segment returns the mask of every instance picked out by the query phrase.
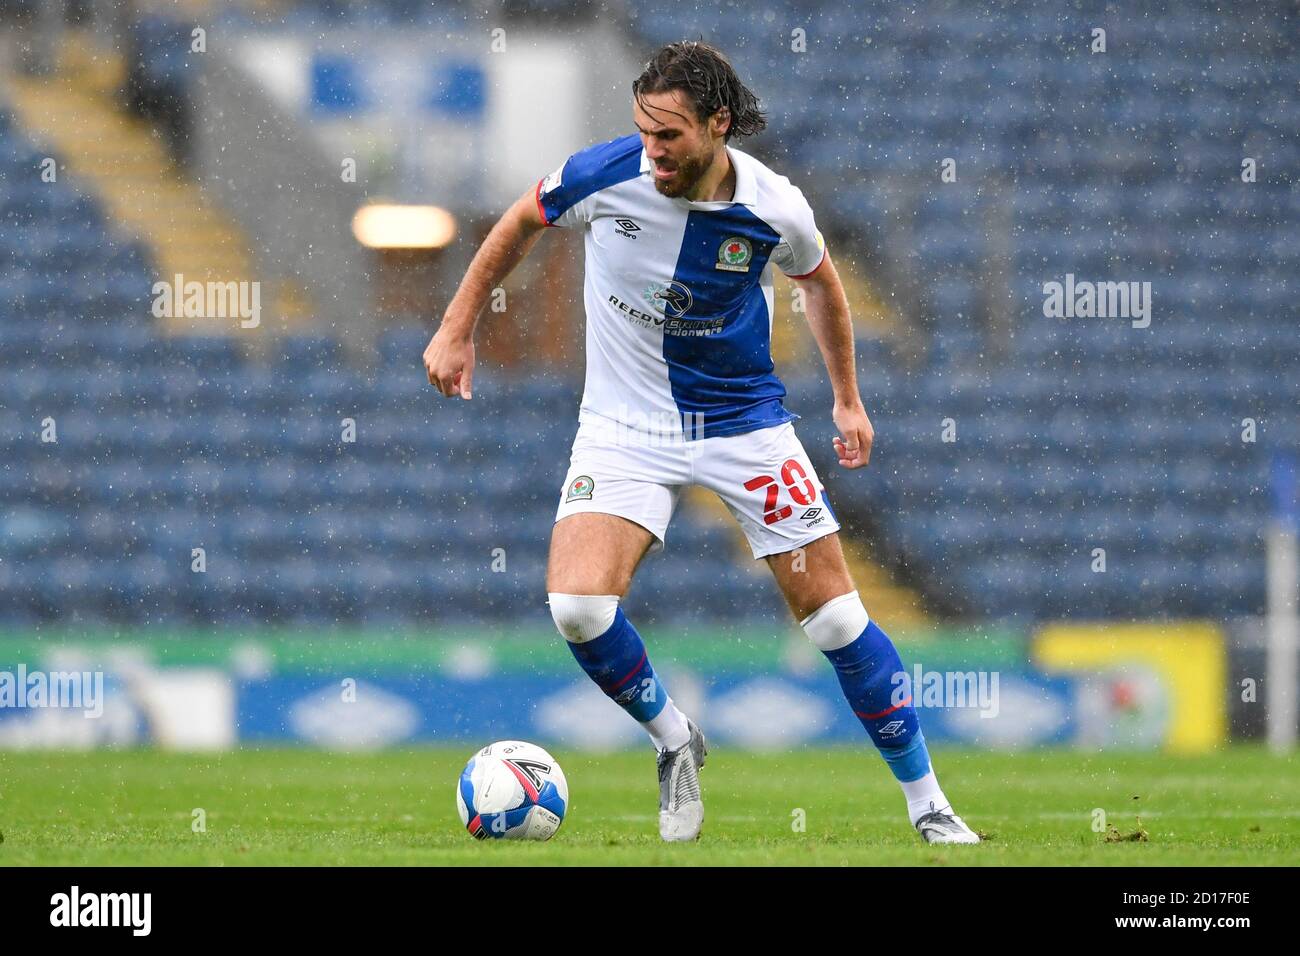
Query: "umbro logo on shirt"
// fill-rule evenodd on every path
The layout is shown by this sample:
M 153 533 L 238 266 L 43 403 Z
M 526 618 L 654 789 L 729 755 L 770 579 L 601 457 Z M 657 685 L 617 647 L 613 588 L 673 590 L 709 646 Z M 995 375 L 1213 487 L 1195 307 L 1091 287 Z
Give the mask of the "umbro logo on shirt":
M 614 220 L 616 226 L 615 233 L 622 236 L 633 239 L 639 238 L 632 234 L 640 231 L 641 227 L 631 219 L 624 218 L 620 218 Z

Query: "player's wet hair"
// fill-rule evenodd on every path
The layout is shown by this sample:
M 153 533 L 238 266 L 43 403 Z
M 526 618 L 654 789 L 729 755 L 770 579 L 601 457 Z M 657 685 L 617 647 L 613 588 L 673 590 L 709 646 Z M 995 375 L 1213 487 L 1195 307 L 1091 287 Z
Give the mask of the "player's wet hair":
M 741 82 L 733 67 L 721 51 L 702 41 L 679 41 L 663 47 L 650 60 L 633 85 L 634 98 L 645 108 L 642 98 L 645 94 L 662 93 L 677 89 L 683 90 L 694 103 L 698 119 L 703 123 L 721 108 L 727 108 L 731 121 L 724 139 L 728 142 L 733 135 L 741 137 L 754 135 L 765 128 L 766 121 L 755 94 Z

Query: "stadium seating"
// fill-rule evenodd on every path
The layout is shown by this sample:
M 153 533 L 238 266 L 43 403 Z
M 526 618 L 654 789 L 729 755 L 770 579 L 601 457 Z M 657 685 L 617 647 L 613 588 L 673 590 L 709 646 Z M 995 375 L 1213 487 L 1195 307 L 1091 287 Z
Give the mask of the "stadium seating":
M 1300 451 L 1300 349 L 1292 280 L 1300 271 L 1300 194 L 1280 173 L 1300 160 L 1299 62 L 1285 50 L 1283 14 L 1199 4 L 1179 19 L 1126 17 L 1105 57 L 1087 52 L 1089 29 L 1107 20 L 1101 4 L 1069 8 L 857 5 L 815 3 L 631 9 L 632 24 L 646 47 L 690 35 L 717 41 L 759 85 L 773 124 L 750 148 L 804 187 L 833 246 L 884 235 L 887 175 L 935 175 L 915 211 L 915 271 L 922 283 L 928 359 L 910 367 L 881 342 L 860 342 L 861 389 L 878 431 L 872 467 L 843 473 L 823 449 L 830 395 L 823 375 L 789 378 L 790 402 L 841 519 L 858 533 L 869 528 L 939 603 L 962 615 L 1027 622 L 1056 617 L 1230 616 L 1263 610 L 1263 543 L 1273 454 Z M 29 175 L 41 158 L 0 111 L 0 621 L 146 624 L 509 621 L 529 607 L 543 624 L 545 545 L 573 431 L 580 383 L 543 372 L 480 377 L 473 403 L 436 401 L 417 362 L 427 331 L 398 329 L 383 339 L 381 372 L 370 380 L 343 364 L 337 341 L 290 338 L 270 362 L 252 362 L 222 338 L 162 339 L 146 308 L 151 272 L 140 249 L 114 238 L 92 198 Z M 647 562 L 627 602 L 632 611 L 669 626 L 714 617 L 784 614 L 771 581 L 736 558 L 732 534 L 685 514 L 671 528 L 668 553 Z M 1146 330 L 1122 320 L 1045 318 L 1042 285 L 1070 272 L 1091 280 L 1151 280 L 1154 317 Z M 1003 182 L 1011 209 L 1009 336 L 993 332 L 982 281 L 993 238 L 985 226 L 984 175 Z M 297 8 L 305 23 L 355 16 L 353 6 L 318 0 Z M 430 5 L 390 3 L 384 16 L 428 22 Z M 941 157 L 958 158 L 958 183 L 938 184 Z M 808 29 L 808 54 L 789 54 L 790 30 Z M 1260 157 L 1257 183 L 1238 177 L 1244 155 Z M 1234 31 L 1254 38 L 1248 53 L 1224 45 Z M 207 573 L 191 573 L 192 548 L 206 549 Z M 39 441 L 45 418 L 56 420 L 58 444 Z M 357 420 L 357 442 L 341 442 L 342 419 Z M 1245 418 L 1257 421 L 1258 441 L 1240 440 Z M 495 547 L 505 548 L 506 571 L 491 571 Z M 1093 571 L 1097 547 L 1106 550 L 1106 573 Z M 1241 29 L 1211 29 L 1226 16 Z
M 773 124 L 751 148 L 801 181 L 828 233 L 850 245 L 884 236 L 890 177 L 926 181 L 914 212 L 916 273 L 924 287 L 919 321 L 930 335 L 928 363 L 908 369 L 876 348 L 861 360 L 863 395 L 878 427 L 874 466 L 859 474 L 841 474 L 818 444 L 809 443 L 839 510 L 869 522 L 943 606 L 980 618 L 1220 616 L 1261 612 L 1264 604 L 1264 549 L 1273 456 L 1300 452 L 1300 345 L 1290 279 L 1300 272 L 1300 195 L 1284 173 L 1300 159 L 1300 120 L 1295 93 L 1300 67 L 1285 45 L 1289 26 L 1281 10 L 1228 11 L 1212 3 L 1179 4 L 1179 17 L 1112 17 L 1101 3 L 1065 7 L 934 5 L 903 11 L 886 4 L 719 5 L 711 12 L 640 9 L 634 21 L 647 46 L 698 35 L 727 49 L 742 75 L 756 76 Z M 1042 285 L 1069 272 L 1083 279 L 1152 281 L 1154 318 L 1145 330 L 1120 319 L 1044 318 Z M 984 215 L 1000 190 L 1012 205 L 1010 334 L 998 337 L 982 297 L 981 271 L 996 253 Z M 823 380 L 787 382 L 799 408 L 820 415 L 831 398 Z M 1108 54 L 1090 53 L 1091 30 L 1110 26 Z M 1254 183 L 1239 178 L 1243 156 L 1255 156 L 1262 170 Z M 939 162 L 957 158 L 957 183 L 938 183 Z M 807 33 L 807 53 L 790 53 L 793 28 Z M 1246 418 L 1258 422 L 1257 442 L 1241 441 Z M 1095 547 L 1106 549 L 1106 573 L 1093 571 Z M 956 426 L 955 442 L 941 440 L 946 418 Z
M 531 616 L 546 625 L 544 570 L 548 536 L 575 424 L 579 385 L 571 381 L 483 375 L 473 404 L 436 400 L 418 362 L 428 333 L 406 328 L 383 338 L 381 367 L 372 380 L 344 364 L 338 341 L 316 336 L 287 337 L 269 363 L 252 363 L 228 337 L 164 337 L 152 324 L 148 295 L 154 276 L 140 249 L 114 238 L 93 200 L 65 182 L 43 184 L 33 175 L 42 157 L 0 114 L 0 458 L 0 619 L 9 624 L 184 624 L 491 623 Z M 735 541 L 726 527 L 692 522 L 684 512 L 665 557 L 650 561 L 628 602 L 644 619 L 668 626 L 691 619 L 782 612 L 771 583 L 730 560 Z M 356 443 L 341 441 L 345 417 L 357 421 Z M 204 548 L 206 572 L 191 571 L 194 548 Z M 45 419 L 53 419 L 57 442 L 40 441 Z M 494 548 L 504 549 L 505 569 L 493 571 Z

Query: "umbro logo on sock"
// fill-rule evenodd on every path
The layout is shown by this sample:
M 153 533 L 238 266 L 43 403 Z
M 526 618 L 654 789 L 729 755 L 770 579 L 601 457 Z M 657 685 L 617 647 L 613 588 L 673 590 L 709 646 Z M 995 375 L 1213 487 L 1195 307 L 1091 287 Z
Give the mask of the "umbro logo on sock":
M 893 720 L 881 727 L 878 732 L 881 737 L 895 737 L 901 732 L 905 725 L 904 720 Z

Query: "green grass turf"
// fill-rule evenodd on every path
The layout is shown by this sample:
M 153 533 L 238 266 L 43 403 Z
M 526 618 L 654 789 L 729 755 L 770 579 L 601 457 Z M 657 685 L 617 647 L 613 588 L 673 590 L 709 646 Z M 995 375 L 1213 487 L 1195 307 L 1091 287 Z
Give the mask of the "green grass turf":
M 704 835 L 696 845 L 663 845 L 656 835 L 657 786 L 652 752 L 597 756 L 558 752 L 571 786 L 571 810 L 557 837 L 545 844 L 471 840 L 458 823 L 453 788 L 468 751 L 437 749 L 348 755 L 298 750 L 247 750 L 208 756 L 164 754 L 148 750 L 78 753 L 0 753 L 0 863 L 12 865 L 700 864 L 711 865 L 1294 865 L 1300 862 L 1300 777 L 1288 763 L 1256 748 L 1239 747 L 1206 757 L 1032 751 L 1021 756 L 945 750 L 934 755 L 945 789 L 969 824 L 988 836 L 978 847 L 928 847 L 907 827 L 901 794 L 874 752 L 848 749 L 757 755 L 716 748 L 703 774 L 706 816 Z M 1148 841 L 1109 843 L 1092 828 L 1095 807 L 1123 834 L 1145 829 Z M 192 810 L 206 810 L 206 833 L 191 832 Z M 805 812 L 806 830 L 795 833 L 796 808 Z

